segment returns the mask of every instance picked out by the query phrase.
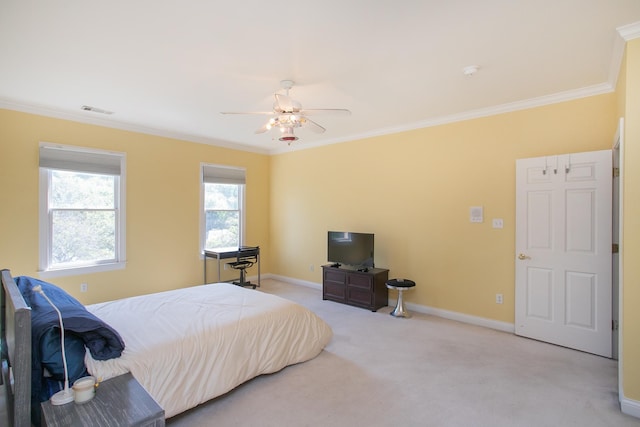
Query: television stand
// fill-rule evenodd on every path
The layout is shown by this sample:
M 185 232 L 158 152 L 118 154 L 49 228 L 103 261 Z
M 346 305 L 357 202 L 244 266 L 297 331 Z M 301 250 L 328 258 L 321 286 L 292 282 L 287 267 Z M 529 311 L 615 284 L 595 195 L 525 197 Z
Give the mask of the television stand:
M 323 265 L 323 300 L 329 300 L 376 311 L 380 308 L 388 305 L 388 289 L 386 285 L 389 270 L 377 268 L 368 268 L 367 271 L 360 271 L 346 267 L 342 268 L 334 267 L 334 264 Z

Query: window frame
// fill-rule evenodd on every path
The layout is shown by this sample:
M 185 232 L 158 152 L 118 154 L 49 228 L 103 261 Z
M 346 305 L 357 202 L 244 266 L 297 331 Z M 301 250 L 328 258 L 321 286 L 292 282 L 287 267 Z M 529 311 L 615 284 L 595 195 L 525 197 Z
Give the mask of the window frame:
M 39 189 L 39 275 L 43 278 L 49 278 L 117 270 L 125 268 L 126 264 L 126 160 L 125 153 L 48 143 L 40 143 Z M 111 175 L 115 177 L 114 189 L 115 207 L 115 259 L 100 261 L 93 263 L 82 263 L 51 267 L 52 238 L 52 211 L 49 206 L 49 199 L 51 188 L 52 170 L 65 170 L 70 172 Z M 105 173 L 94 169 L 95 165 L 105 161 L 112 164 L 111 168 L 114 172 Z M 98 169 L 104 168 L 98 165 Z
M 215 164 L 201 163 L 200 168 L 200 211 L 199 244 L 199 253 L 201 258 L 204 259 L 204 254 L 206 242 L 206 220 L 205 197 L 205 188 L 206 184 L 234 184 L 238 185 L 239 226 L 239 246 L 244 245 L 245 239 L 246 213 L 246 182 L 245 180 L 246 170 L 242 168 L 228 166 Z M 206 182 L 206 174 L 217 176 L 216 182 Z

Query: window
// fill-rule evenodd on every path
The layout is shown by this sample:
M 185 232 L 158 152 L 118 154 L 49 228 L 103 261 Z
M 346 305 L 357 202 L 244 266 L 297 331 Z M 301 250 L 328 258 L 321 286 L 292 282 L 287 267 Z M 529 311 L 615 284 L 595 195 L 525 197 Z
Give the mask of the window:
M 45 277 L 110 270 L 124 267 L 125 252 L 124 235 L 124 154 L 62 146 L 43 144 L 40 149 L 40 269 Z
M 210 249 L 228 247 L 239 247 L 243 241 L 244 215 L 244 199 L 245 169 L 211 165 L 202 165 L 202 197 L 203 213 L 201 223 L 202 249 Z

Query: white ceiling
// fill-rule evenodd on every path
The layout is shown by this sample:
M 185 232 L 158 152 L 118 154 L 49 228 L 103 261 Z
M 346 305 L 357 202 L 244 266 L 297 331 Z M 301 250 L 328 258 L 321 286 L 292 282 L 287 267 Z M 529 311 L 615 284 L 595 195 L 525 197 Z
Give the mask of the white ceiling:
M 640 37 L 640 0 L 331 0 L 315 1 L 113 0 L 107 1 L 67 0 L 0 0 L 0 107 L 265 153 L 275 153 L 410 129 L 611 91 L 616 82 L 624 39 Z M 299 139 L 290 146 L 277 140 L 277 130 L 258 135 L 253 132 L 265 123 L 265 116 L 221 115 L 222 111 L 269 111 L 283 78 L 297 82 L 289 94 L 306 108 L 347 108 L 353 113 L 349 116 L 313 116 L 328 131 L 319 135 L 302 128 L 295 130 Z M 83 104 L 115 112 L 112 116 L 80 110 Z M 480 71 L 469 78 L 462 71 L 468 65 L 480 65 Z

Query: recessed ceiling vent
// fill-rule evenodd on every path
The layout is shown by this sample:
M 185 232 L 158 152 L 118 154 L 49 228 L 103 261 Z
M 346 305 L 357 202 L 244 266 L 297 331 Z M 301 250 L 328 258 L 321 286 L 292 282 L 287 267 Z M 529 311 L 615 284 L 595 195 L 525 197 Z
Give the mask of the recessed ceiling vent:
M 480 67 L 477 65 L 470 65 L 463 68 L 463 73 L 464 75 L 469 77 L 474 75 L 479 71 Z
M 114 114 L 114 112 L 95 107 L 84 105 L 81 108 L 82 110 L 97 113 L 109 115 Z

